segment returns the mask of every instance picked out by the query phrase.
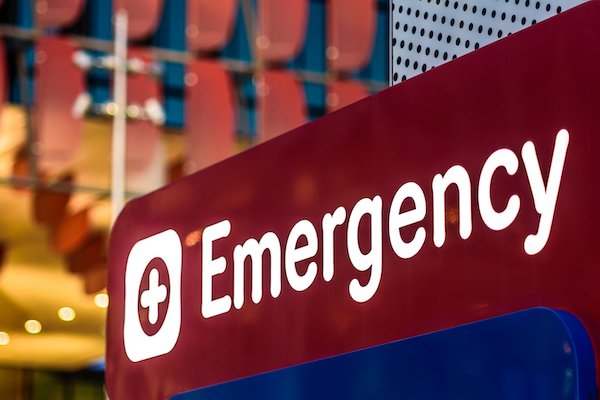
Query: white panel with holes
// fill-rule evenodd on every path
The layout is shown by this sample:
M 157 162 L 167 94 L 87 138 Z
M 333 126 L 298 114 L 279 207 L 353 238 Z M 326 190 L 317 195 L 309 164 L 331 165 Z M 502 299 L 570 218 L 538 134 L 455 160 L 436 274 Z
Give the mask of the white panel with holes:
M 390 44 L 392 49 L 390 53 L 390 85 L 398 83 L 493 42 L 584 2 L 586 0 L 464 0 L 460 1 L 448 0 L 390 0 Z

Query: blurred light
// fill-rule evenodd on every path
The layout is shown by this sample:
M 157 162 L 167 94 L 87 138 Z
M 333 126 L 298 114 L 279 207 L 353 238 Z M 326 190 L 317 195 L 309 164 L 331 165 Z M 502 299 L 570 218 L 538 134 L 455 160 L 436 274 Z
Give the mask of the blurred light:
M 331 46 L 326 49 L 326 57 L 330 60 L 335 60 L 339 58 L 339 50 L 338 48 L 334 46 Z
M 107 308 L 109 303 L 109 299 L 108 295 L 104 293 L 100 293 L 95 296 L 94 299 L 95 304 L 100 308 Z
M 184 80 L 184 82 L 186 86 L 191 87 L 195 86 L 198 82 L 198 76 L 195 74 L 191 72 L 189 72 L 185 75 Z
M 46 1 L 39 1 L 36 5 L 36 12 L 40 14 L 45 14 L 48 10 L 48 5 Z
M 7 345 L 10 341 L 10 336 L 5 332 L 0 332 L 0 345 Z
M 328 93 L 326 96 L 326 104 L 331 107 L 334 107 L 338 105 L 339 103 L 339 97 L 337 94 L 333 93 Z
M 47 58 L 47 53 L 41 50 L 38 50 L 35 54 L 35 61 L 37 64 L 41 64 L 46 62 Z
M 266 84 L 264 79 L 263 79 L 258 82 L 257 82 L 255 86 L 256 94 L 263 97 L 267 96 L 269 93 L 269 86 Z
M 100 68 L 105 69 L 115 69 L 116 62 L 115 61 L 116 59 L 114 55 L 109 55 L 107 56 L 99 57 L 99 61 L 94 63 Z
M 80 68 L 86 71 L 90 70 L 93 67 L 94 63 L 92 56 L 85 52 L 81 50 L 74 52 L 72 56 L 72 61 Z
M 268 37 L 264 36 L 259 36 L 256 40 L 256 45 L 259 49 L 264 50 L 270 47 L 270 41 Z
M 132 104 L 127 107 L 127 113 L 130 118 L 136 118 L 139 116 L 140 112 L 140 110 L 138 106 Z
M 89 92 L 82 92 L 76 99 L 71 110 L 71 115 L 75 118 L 82 118 L 85 114 L 91 107 L 92 103 L 92 98 Z
M 106 110 L 107 114 L 112 115 L 116 115 L 118 111 L 118 107 L 116 103 L 112 102 L 111 102 L 106 105 Z
M 156 125 L 164 125 L 166 117 L 164 110 L 162 106 L 158 100 L 154 98 L 148 98 L 144 103 L 145 112 L 150 121 Z
M 63 307 L 59 309 L 58 314 L 59 318 L 64 321 L 68 321 L 66 322 L 72 321 L 75 317 L 76 316 L 75 312 L 72 308 L 68 307 Z
M 24 325 L 26 330 L 26 331 L 32 334 L 36 334 L 40 332 L 42 328 L 41 324 L 39 321 L 35 320 L 27 320 Z
M 139 73 L 143 73 L 146 68 L 146 64 L 142 59 L 135 57 L 134 58 L 128 59 L 127 64 L 128 70 L 131 72 Z
M 187 37 L 192 38 L 197 37 L 199 33 L 199 30 L 197 26 L 191 24 L 187 26 L 185 30 L 185 33 Z
M 189 160 L 184 163 L 183 168 L 184 173 L 187 175 L 194 173 L 194 172 L 198 171 L 198 167 L 196 163 L 194 161 L 190 160 Z

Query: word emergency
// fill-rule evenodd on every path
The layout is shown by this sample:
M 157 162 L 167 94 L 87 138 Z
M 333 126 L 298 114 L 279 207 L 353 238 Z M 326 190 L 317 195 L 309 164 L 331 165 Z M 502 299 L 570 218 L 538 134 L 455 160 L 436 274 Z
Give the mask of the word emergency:
M 283 271 L 291 289 L 300 292 L 308 289 L 316 279 L 319 269 L 316 261 L 311 261 L 303 275 L 298 272 L 297 264 L 317 255 L 319 243 L 317 229 L 311 220 L 302 219 L 293 226 L 283 247 L 279 236 L 274 232 L 266 232 L 260 239 L 250 238 L 233 248 L 233 294 L 213 299 L 213 278 L 225 272 L 228 266 L 224 256 L 213 258 L 213 243 L 230 235 L 233 228 L 230 220 L 223 220 L 205 228 L 202 235 L 202 296 L 201 313 L 205 319 L 229 312 L 232 305 L 239 310 L 244 304 L 244 265 L 246 258 L 251 258 L 251 299 L 256 305 L 263 298 L 262 277 L 262 256 L 267 249 L 270 253 L 270 295 L 276 299 L 281 293 Z M 347 222 L 347 249 L 350 261 L 357 271 L 370 271 L 370 278 L 364 286 L 355 278 L 349 283 L 349 294 L 354 301 L 361 303 L 372 299 L 378 288 L 382 277 L 383 217 L 383 200 L 378 194 L 371 198 L 362 198 L 348 211 L 343 205 L 324 215 L 320 224 L 323 245 L 321 270 L 325 282 L 331 281 L 335 272 L 334 247 L 334 230 Z M 547 182 L 543 178 L 535 146 L 530 140 L 521 147 L 521 159 L 526 172 L 536 211 L 539 215 L 538 231 L 525 237 L 523 247 L 526 254 L 535 255 L 545 247 L 550 235 L 569 142 L 569 133 L 563 128 L 556 136 Z M 426 200 L 424 190 L 416 182 L 408 182 L 401 185 L 391 200 L 389 211 L 389 240 L 395 254 L 402 259 L 411 259 L 422 249 L 427 237 L 426 227 L 416 225 L 426 218 Z M 443 174 L 436 174 L 432 179 L 433 207 L 433 244 L 439 248 L 444 245 L 446 238 L 446 191 L 450 185 L 457 185 L 459 199 L 458 206 L 459 212 L 458 229 L 460 237 L 465 241 L 472 233 L 471 177 L 465 168 L 455 164 Z M 493 175 L 501 167 L 511 176 L 516 173 L 520 165 L 518 156 L 511 149 L 501 148 L 487 158 L 480 172 L 477 190 L 477 204 L 482 220 L 489 229 L 496 231 L 504 230 L 512 224 L 520 211 L 521 203 L 519 196 L 515 194 L 510 197 L 504 210 L 496 210 L 492 204 L 491 192 Z M 358 234 L 361 217 L 370 215 L 370 250 L 364 254 L 359 246 Z M 411 241 L 405 241 L 401 236 L 402 229 L 413 225 L 418 227 Z M 401 207 L 410 198 L 414 203 L 414 208 L 401 212 Z M 303 236 L 303 245 L 297 245 Z

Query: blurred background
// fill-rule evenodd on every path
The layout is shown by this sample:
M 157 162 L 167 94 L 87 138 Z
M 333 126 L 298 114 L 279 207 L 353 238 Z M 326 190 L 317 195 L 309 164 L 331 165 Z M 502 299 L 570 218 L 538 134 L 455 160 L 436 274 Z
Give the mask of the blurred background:
M 114 11 L 124 8 L 128 13 L 126 201 L 224 159 L 388 86 L 388 0 L 118 0 L 0 0 L 0 399 L 104 399 L 103 368 L 105 311 L 108 301 L 105 289 L 108 238 L 113 217 L 111 202 L 111 164 L 113 117 L 118 111 L 114 94 Z
M 140 196 L 388 87 L 429 70 L 579 4 L 582 0 L 462 0 L 41 0 L 0 0 L 0 399 L 104 399 L 104 323 L 108 297 L 105 290 L 108 237 L 115 214 L 112 207 L 113 127 L 115 115 L 126 115 L 125 188 L 125 201 Z M 126 106 L 120 110 L 115 102 L 114 11 L 125 10 L 128 15 L 127 80 Z

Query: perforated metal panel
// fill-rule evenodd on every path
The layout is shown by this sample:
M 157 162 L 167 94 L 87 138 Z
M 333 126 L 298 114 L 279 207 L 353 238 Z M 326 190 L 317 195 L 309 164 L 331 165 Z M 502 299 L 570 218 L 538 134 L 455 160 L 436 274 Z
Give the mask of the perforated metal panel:
M 390 85 L 398 83 L 477 49 L 557 14 L 567 9 L 585 2 L 585 0 L 466 0 L 461 1 L 445 0 L 390 0 L 390 43 L 391 47 L 390 58 Z

